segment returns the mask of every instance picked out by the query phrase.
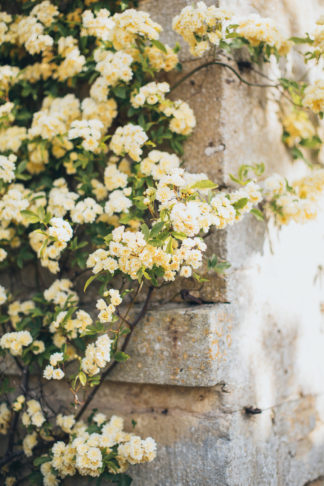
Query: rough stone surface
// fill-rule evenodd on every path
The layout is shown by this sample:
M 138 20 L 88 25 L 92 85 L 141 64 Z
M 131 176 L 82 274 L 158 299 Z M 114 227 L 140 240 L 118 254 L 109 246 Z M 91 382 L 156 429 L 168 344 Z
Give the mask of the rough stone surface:
M 175 304 L 159 310 L 154 308 L 148 313 L 145 319 L 136 327 L 127 350 L 133 358 L 112 372 L 111 378 L 115 380 L 133 382 L 193 386 L 212 386 L 222 381 L 226 375 L 226 367 L 231 361 L 231 354 L 232 330 L 235 319 L 227 304 L 209 305 L 181 307 Z
M 323 219 L 305 226 L 292 225 L 280 232 L 248 217 L 239 224 L 210 238 L 210 251 L 228 259 L 233 264 L 226 279 L 212 278 L 199 294 L 207 302 L 220 302 L 198 307 L 179 305 L 160 306 L 155 302 L 145 321 L 138 326 L 128 348 L 131 360 L 115 369 L 112 380 L 103 385 L 93 404 L 109 415 L 117 413 L 125 417 L 126 429 L 131 430 L 131 419 L 137 422 L 135 432 L 145 436 L 152 435 L 158 442 L 158 458 L 152 463 L 134 467 L 130 472 L 134 479 L 134 486 L 318 486 L 324 485 L 324 319 L 320 309 L 323 301 Z M 229 176 L 243 163 L 266 162 L 269 171 L 277 170 L 288 175 L 302 173 L 302 165 L 292 165 L 280 140 L 281 131 L 272 92 L 246 87 L 229 72 L 214 66 L 187 81 L 172 94 L 189 102 L 196 112 L 197 128 L 186 149 L 186 166 L 195 171 L 205 171 L 220 182 L 230 183 Z M 258 12 L 264 16 L 270 15 L 293 35 L 311 29 L 323 1 L 282 0 L 221 0 L 220 5 L 242 13 Z M 170 30 L 171 17 L 192 0 L 143 0 L 140 5 L 165 27 L 163 39 L 171 45 L 180 39 Z M 55 401 L 63 404 L 69 395 L 67 384 L 55 384 Z M 184 74 L 197 64 L 185 49 L 183 54 Z M 182 282 L 163 293 L 161 299 L 168 299 L 182 287 Z M 288 61 L 284 69 L 302 72 L 301 67 Z M 246 79 L 257 80 L 257 74 L 245 72 Z M 268 76 L 275 75 L 275 66 L 270 65 Z M 47 385 L 50 396 L 54 386 L 50 381 Z

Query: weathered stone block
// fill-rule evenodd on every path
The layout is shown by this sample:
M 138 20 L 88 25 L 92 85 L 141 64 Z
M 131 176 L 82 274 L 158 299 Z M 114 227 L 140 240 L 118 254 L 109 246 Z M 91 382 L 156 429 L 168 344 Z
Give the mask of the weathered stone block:
M 231 308 L 225 304 L 194 306 L 183 307 L 179 305 L 167 306 L 158 309 L 153 307 L 142 322 L 138 324 L 131 338 L 127 351 L 133 357 L 127 362 L 115 369 L 109 379 L 128 382 L 192 386 L 212 386 L 222 381 L 226 375 L 224 369 L 231 353 L 232 330 L 234 322 L 234 316 Z

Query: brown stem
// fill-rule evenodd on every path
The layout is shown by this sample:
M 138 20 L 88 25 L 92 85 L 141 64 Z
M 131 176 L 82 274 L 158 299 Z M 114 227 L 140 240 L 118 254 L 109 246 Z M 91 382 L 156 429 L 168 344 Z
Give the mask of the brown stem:
M 197 72 L 212 65 L 218 65 L 224 67 L 228 69 L 243 83 L 249 86 L 256 87 L 264 87 L 262 88 L 269 87 L 278 88 L 281 84 L 274 84 L 258 83 L 250 82 L 245 79 L 230 65 L 226 63 L 219 61 L 210 61 L 195 68 L 185 75 L 179 81 L 174 84 L 170 90 L 170 92 L 174 90 L 187 79 Z
M 113 361 L 110 365 L 104 372 L 101 377 L 101 381 L 91 392 L 88 396 L 86 400 L 77 414 L 76 413 L 75 420 L 79 421 L 98 391 L 105 379 L 118 363 L 117 361 Z M 145 315 L 147 311 L 148 306 L 154 287 L 149 287 L 147 295 L 145 301 L 141 310 L 134 321 L 131 323 L 130 330 L 125 339 L 121 348 L 121 351 L 125 351 L 131 336 L 136 326 Z
M 0 468 L 1 468 L 6 465 L 13 461 L 15 459 L 17 459 L 24 455 L 24 452 L 22 451 L 18 451 L 20 452 L 15 452 L 13 453 L 9 456 L 6 455 L 3 459 L 0 460 Z
M 12 453 L 14 445 L 15 435 L 18 423 L 19 416 L 20 412 L 16 411 L 13 416 L 8 436 L 8 444 L 7 449 L 6 456 L 10 456 Z M 22 373 L 21 388 L 24 396 L 26 396 L 28 391 L 29 370 L 28 367 L 24 367 Z

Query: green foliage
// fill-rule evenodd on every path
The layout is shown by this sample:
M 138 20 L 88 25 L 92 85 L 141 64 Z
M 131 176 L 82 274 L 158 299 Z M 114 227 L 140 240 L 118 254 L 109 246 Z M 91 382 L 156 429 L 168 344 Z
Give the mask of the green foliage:
M 226 270 L 230 268 L 231 264 L 228 261 L 220 260 L 214 253 L 211 258 L 208 259 L 208 270 L 210 270 L 214 271 L 218 274 L 222 274 L 226 272 Z
M 238 175 L 236 176 L 235 176 L 231 174 L 230 175 L 231 180 L 243 186 L 250 182 L 252 180 L 250 176 L 251 171 L 256 177 L 260 177 L 264 172 L 265 167 L 263 163 L 260 164 L 250 165 L 245 164 L 241 165 L 238 171 Z

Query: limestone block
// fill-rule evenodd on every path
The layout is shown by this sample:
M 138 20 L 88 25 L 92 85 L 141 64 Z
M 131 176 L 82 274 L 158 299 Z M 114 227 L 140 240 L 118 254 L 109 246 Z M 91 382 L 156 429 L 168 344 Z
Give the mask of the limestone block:
M 230 360 L 231 352 L 232 330 L 234 322 L 234 315 L 227 304 L 195 306 L 183 307 L 179 305 L 167 306 L 158 309 L 152 308 L 143 322 L 138 324 L 131 338 L 127 351 L 131 355 L 131 359 L 122 366 L 116 367 L 109 379 L 128 382 L 193 386 L 212 386 L 224 380 L 226 373 L 225 369 Z

